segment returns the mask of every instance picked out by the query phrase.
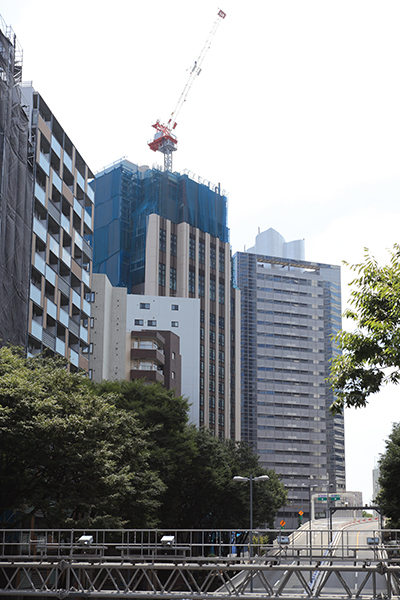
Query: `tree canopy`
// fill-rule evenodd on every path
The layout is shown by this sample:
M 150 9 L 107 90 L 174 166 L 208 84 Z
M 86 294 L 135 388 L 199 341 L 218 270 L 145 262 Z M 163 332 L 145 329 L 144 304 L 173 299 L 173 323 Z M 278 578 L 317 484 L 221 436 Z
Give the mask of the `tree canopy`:
M 148 467 L 149 451 L 146 435 L 133 414 L 116 408 L 114 395 L 99 395 L 93 393 L 82 375 L 68 373 L 63 360 L 57 359 L 24 358 L 7 347 L 0 349 L 0 515 L 6 515 L 9 510 L 19 511 L 23 514 L 40 511 L 50 526 L 115 527 L 127 525 L 139 527 L 155 524 L 155 518 L 163 485 L 159 476 Z
M 270 481 L 255 483 L 253 491 L 254 525 L 271 524 L 278 510 L 286 501 L 286 492 L 278 475 L 261 467 L 259 459 L 247 444 L 215 438 L 209 430 L 199 429 L 188 423 L 188 401 L 156 384 L 123 381 L 94 384 L 80 374 L 67 372 L 63 358 L 24 358 L 21 351 L 5 347 L 0 350 L 0 521 L 6 524 L 8 513 L 19 514 L 21 520 L 29 514 L 42 514 L 47 527 L 125 527 L 138 528 L 160 526 L 164 528 L 246 528 L 249 524 L 249 485 L 233 482 L 234 475 L 253 476 L 268 474 Z
M 249 487 L 232 481 L 235 474 L 244 476 L 268 474 L 271 480 L 254 485 L 254 524 L 272 523 L 280 507 L 286 503 L 287 495 L 281 480 L 275 472 L 261 468 L 258 457 L 247 444 L 217 438 L 207 429 L 198 429 L 188 423 L 188 401 L 184 398 L 175 398 L 173 391 L 167 391 L 159 385 L 145 385 L 141 382 L 118 381 L 114 382 L 103 382 L 97 385 L 99 392 L 114 392 L 117 396 L 117 406 L 136 414 L 142 426 L 149 432 L 150 452 L 149 464 L 159 475 L 165 485 L 158 512 L 160 524 L 165 528 L 249 527 Z
M 337 398 L 330 407 L 333 414 L 341 413 L 344 407 L 365 407 L 370 395 L 379 391 L 383 385 L 389 382 L 397 384 L 400 380 L 400 246 L 396 244 L 390 252 L 390 263 L 381 267 L 366 249 L 364 262 L 350 266 L 357 275 L 350 285 L 352 286 L 350 307 L 344 312 L 344 316 L 353 320 L 357 326 L 353 332 L 340 331 L 335 338 L 342 353 L 333 360 L 330 380 Z
M 386 443 L 386 451 L 381 457 L 379 462 L 380 472 L 379 480 L 380 490 L 377 500 L 385 515 L 389 520 L 389 528 L 400 529 L 400 428 L 400 422 L 393 425 L 392 431 Z

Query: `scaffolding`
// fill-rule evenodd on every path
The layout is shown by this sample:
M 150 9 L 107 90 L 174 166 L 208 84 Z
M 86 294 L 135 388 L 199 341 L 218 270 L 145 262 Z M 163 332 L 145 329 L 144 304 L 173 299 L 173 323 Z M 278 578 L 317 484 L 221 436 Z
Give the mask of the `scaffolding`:
M 107 274 L 113 286 L 125 287 L 129 290 L 144 283 L 147 219 L 150 214 L 156 214 L 176 224 L 184 222 L 225 242 L 229 242 L 229 231 L 227 225 L 227 199 L 218 186 L 214 186 L 210 183 L 195 181 L 189 173 L 172 173 L 155 167 L 144 169 L 126 160 L 122 160 L 96 175 L 95 184 L 96 199 L 95 204 L 94 263 L 94 272 Z

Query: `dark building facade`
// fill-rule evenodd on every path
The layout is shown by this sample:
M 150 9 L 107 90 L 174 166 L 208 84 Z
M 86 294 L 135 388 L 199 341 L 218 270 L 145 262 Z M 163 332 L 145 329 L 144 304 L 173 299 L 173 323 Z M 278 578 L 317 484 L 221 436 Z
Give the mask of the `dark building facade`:
M 0 345 L 9 343 L 25 347 L 27 342 L 27 325 L 28 319 L 31 235 L 33 196 L 33 150 L 30 142 L 29 113 L 21 101 L 22 50 L 14 33 L 0 17 Z

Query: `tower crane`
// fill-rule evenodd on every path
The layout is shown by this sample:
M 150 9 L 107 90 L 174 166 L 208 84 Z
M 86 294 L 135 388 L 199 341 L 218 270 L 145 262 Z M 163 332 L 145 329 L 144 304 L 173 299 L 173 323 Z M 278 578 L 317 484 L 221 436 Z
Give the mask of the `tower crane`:
M 218 28 L 222 20 L 226 18 L 226 13 L 219 9 L 216 19 L 198 58 L 190 70 L 189 77 L 169 120 L 165 125 L 158 120 L 152 125 L 156 130 L 153 140 L 148 143 L 149 146 L 154 152 L 159 151 L 164 154 L 164 171 L 172 171 L 172 153 L 177 150 L 177 137 L 173 132 L 177 125 L 177 118 L 182 107 L 185 102 L 196 77 L 201 74 L 202 64 Z

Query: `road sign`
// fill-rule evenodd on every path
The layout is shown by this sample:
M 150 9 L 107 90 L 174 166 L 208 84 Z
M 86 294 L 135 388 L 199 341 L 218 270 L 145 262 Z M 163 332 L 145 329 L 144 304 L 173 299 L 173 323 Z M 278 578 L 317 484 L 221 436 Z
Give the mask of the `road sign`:
M 332 496 L 329 498 L 333 501 L 335 501 L 340 500 L 340 496 L 338 495 L 334 495 L 336 496 Z
M 286 523 L 283 519 L 280 521 L 281 528 L 282 527 L 284 527 Z
M 300 510 L 298 514 L 301 516 L 304 514 L 302 510 Z
M 327 499 L 327 497 L 325 496 L 319 496 L 318 499 L 318 501 L 326 501 Z

